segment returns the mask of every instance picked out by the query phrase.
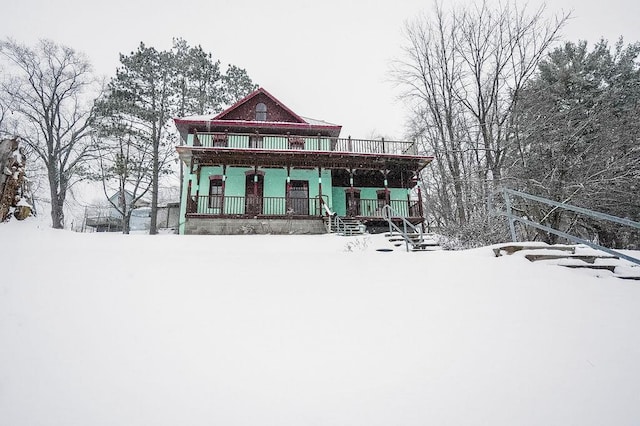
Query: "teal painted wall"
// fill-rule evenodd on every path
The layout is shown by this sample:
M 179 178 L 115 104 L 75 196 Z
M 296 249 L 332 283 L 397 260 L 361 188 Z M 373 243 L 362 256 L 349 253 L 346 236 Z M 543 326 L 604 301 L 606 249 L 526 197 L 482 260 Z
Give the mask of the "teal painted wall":
M 340 217 L 346 215 L 346 201 L 345 192 L 349 187 L 334 187 L 332 190 L 332 197 L 333 211 L 337 213 Z M 385 189 L 382 187 L 372 188 L 368 187 L 360 187 L 360 196 L 361 200 L 377 200 L 377 191 Z M 394 200 L 407 201 L 407 189 L 401 188 L 389 188 L 390 196 L 390 200 Z M 364 202 L 361 202 L 361 213 L 365 215 L 369 214 L 373 214 L 377 203 L 372 201 L 368 201 Z M 399 214 L 408 215 L 408 208 L 402 203 L 398 203 L 393 206 Z
M 191 194 L 204 196 L 209 194 L 210 176 L 223 175 L 222 165 L 212 167 L 203 167 L 200 176 L 200 185 L 198 189 L 195 174 L 185 174 L 180 215 L 180 233 L 184 233 L 184 224 L 186 209 L 187 190 L 189 182 L 191 182 Z M 259 172 L 264 172 L 263 197 L 277 197 L 281 198 L 286 196 L 286 181 L 287 173 L 285 168 L 258 168 Z M 244 167 L 227 167 L 225 182 L 225 196 L 230 197 L 236 196 L 245 197 L 246 173 L 254 168 Z M 307 181 L 309 190 L 309 198 L 316 198 L 319 194 L 319 179 L 317 169 L 291 169 L 289 179 Z M 323 198 L 331 208 L 332 203 L 331 178 L 331 170 L 322 170 L 322 178 Z M 225 214 L 238 214 L 244 212 L 244 199 L 230 199 L 225 205 Z M 265 202 L 264 213 L 279 214 L 286 214 L 285 207 L 281 200 L 275 200 L 271 203 Z M 310 203 L 310 214 L 314 214 L 312 210 L 314 205 Z

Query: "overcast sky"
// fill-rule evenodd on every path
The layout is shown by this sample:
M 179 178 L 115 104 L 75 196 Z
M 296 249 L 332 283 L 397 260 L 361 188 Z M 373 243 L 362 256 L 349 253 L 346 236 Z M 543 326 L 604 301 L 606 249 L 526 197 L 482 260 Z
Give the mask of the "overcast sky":
M 100 2 L 73 0 L 15 0 L 2 4 L 1 38 L 11 37 L 22 43 L 32 44 L 40 38 L 48 38 L 86 53 L 99 74 L 112 76 L 118 64 L 118 54 L 134 51 L 140 42 L 161 49 L 170 48 L 172 37 L 182 37 L 191 45 L 199 44 L 225 64 L 231 63 L 244 68 L 255 81 L 300 115 L 343 125 L 342 136 L 367 138 L 376 134 L 397 138 L 403 138 L 406 113 L 396 98 L 398 92 L 388 80 L 389 63 L 401 54 L 402 30 L 405 20 L 433 9 L 433 1 L 405 0 L 364 1 L 334 0 L 196 1 L 192 0 L 172 1 L 105 0 Z M 603 37 L 612 42 L 622 35 L 626 42 L 640 41 L 640 3 L 636 0 L 556 0 L 547 4 L 548 16 L 564 11 L 573 11 L 573 18 L 562 33 L 567 41 L 587 40 L 592 43 Z M 530 9 L 541 5 L 539 0 L 528 3 Z M 443 0 L 445 7 L 452 2 Z

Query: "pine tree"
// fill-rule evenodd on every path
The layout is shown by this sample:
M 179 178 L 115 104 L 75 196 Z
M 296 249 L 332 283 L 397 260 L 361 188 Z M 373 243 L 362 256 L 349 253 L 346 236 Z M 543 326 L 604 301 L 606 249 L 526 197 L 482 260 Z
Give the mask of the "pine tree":
M 212 114 L 219 111 L 237 96 L 243 97 L 255 88 L 245 70 L 231 65 L 224 76 L 220 71 L 220 63 L 199 46 L 192 47 L 184 40 L 179 38 L 173 40 L 173 49 L 166 51 L 160 51 L 141 43 L 136 51 L 120 57 L 121 66 L 109 83 L 107 92 L 98 103 L 99 109 L 98 126 L 100 139 L 97 143 L 101 150 L 100 172 L 95 176 L 104 180 L 117 180 L 122 188 L 127 187 L 130 192 L 135 188 L 146 194 L 144 186 L 147 181 L 151 195 L 151 234 L 157 233 L 157 211 L 160 176 L 171 172 L 170 160 L 175 157 L 175 134 L 172 121 L 173 117 L 197 114 Z
M 640 177 L 640 63 L 640 43 L 625 46 L 620 39 L 612 49 L 603 39 L 589 52 L 586 42 L 568 43 L 552 52 L 540 65 L 539 75 L 528 84 L 521 97 L 521 114 L 518 123 L 519 155 L 512 157 L 514 166 L 510 173 L 520 189 L 547 198 L 635 220 L 640 219 L 640 193 L 637 188 Z M 596 235 L 602 243 L 610 245 L 626 245 L 633 234 L 624 231 L 624 235 L 616 235 L 617 231 L 603 224 L 556 209 L 548 209 L 535 205 L 523 207 L 528 216 L 557 229 Z M 540 232 L 539 236 L 548 241 L 555 241 L 555 236 Z

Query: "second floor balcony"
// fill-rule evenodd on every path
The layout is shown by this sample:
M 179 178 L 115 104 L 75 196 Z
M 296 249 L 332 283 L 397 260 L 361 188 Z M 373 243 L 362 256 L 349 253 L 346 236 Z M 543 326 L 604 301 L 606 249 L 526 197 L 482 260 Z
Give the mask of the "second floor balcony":
M 322 136 L 276 135 L 270 134 L 214 132 L 207 133 L 193 132 L 187 136 L 187 146 L 202 148 L 211 148 L 274 151 L 309 151 L 339 153 L 374 154 L 401 156 L 419 156 L 416 142 L 407 141 L 397 141 L 381 139 L 375 140 L 366 139 L 342 138 Z

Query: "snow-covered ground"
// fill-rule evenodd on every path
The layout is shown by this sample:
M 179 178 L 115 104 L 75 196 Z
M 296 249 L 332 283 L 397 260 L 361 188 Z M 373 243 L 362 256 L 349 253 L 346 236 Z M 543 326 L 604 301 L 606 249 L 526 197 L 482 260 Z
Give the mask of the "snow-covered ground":
M 494 258 L 491 248 L 454 252 L 407 253 L 401 250 L 383 254 L 375 249 L 390 246 L 383 236 L 343 237 L 332 235 L 302 236 L 208 236 L 84 234 L 53 230 L 34 221 L 0 224 L 0 408 L 0 426 L 233 425 L 419 426 L 430 425 L 637 425 L 640 421 L 640 283 L 529 261 L 517 255 Z

